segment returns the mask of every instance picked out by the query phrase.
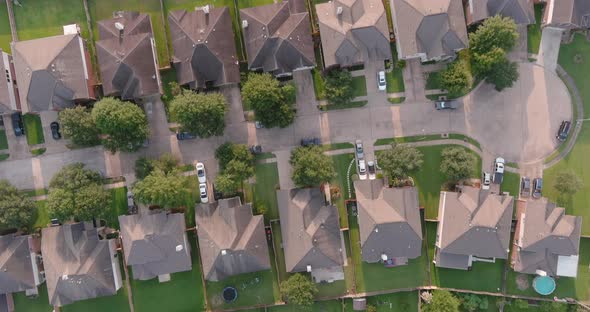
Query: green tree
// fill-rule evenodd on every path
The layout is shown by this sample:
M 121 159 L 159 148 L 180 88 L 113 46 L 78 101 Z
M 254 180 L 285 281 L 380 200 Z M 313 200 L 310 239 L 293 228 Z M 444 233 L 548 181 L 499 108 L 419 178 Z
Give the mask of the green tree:
M 473 70 L 476 75 L 484 77 L 498 64 L 507 60 L 506 52 L 500 48 L 497 47 L 488 52 L 484 53 L 471 52 L 472 66 Z
M 418 169 L 423 164 L 423 154 L 415 148 L 404 145 L 400 145 L 392 144 L 392 148 L 381 152 L 378 156 L 379 165 L 387 176 L 392 179 L 402 179 L 407 178 L 410 173 Z
M 442 159 L 440 167 L 440 171 L 447 176 L 448 179 L 452 181 L 457 181 L 462 179 L 472 177 L 477 160 L 475 156 L 462 147 L 446 147 L 441 154 Z
M 555 178 L 555 183 L 554 187 L 556 191 L 565 195 L 572 195 L 579 191 L 583 187 L 583 183 L 579 176 L 578 176 L 572 171 L 562 171 L 557 174 Z
M 120 101 L 114 98 L 104 98 L 95 104 L 91 114 L 102 136 L 102 142 L 105 148 L 113 153 L 117 151 L 132 152 L 138 150 L 148 137 L 149 131 L 146 117 L 142 109 L 133 103 Z
M 497 15 L 487 19 L 479 26 L 475 32 L 470 34 L 469 41 L 470 49 L 474 52 L 481 54 L 487 53 L 497 47 L 507 52 L 511 50 L 514 47 L 519 36 L 516 24 L 512 18 Z
M 334 168 L 332 159 L 323 153 L 322 149 L 318 146 L 312 146 L 308 147 L 299 147 L 293 150 L 290 159 L 290 163 L 292 167 L 292 179 L 295 185 L 299 187 L 318 186 L 322 183 L 330 181 L 336 174 Z
M 482 310 L 487 310 L 489 305 L 487 297 L 481 297 L 477 295 L 473 294 L 462 294 L 460 295 L 461 301 L 461 305 L 465 311 L 472 312 Z
M 441 74 L 440 78 L 441 86 L 444 89 L 448 90 L 450 94 L 457 95 L 461 95 L 466 93 L 469 89 L 471 85 L 472 81 L 471 73 L 468 70 L 464 62 L 454 62 L 449 65 Z
M 155 205 L 166 208 L 172 208 L 182 206 L 185 202 L 185 200 L 190 194 L 188 178 L 182 175 L 176 170 L 166 173 L 158 169 L 156 169 L 142 180 L 136 182 L 133 188 L 133 190 L 136 200 L 141 203 Z
M 422 311 L 427 312 L 459 312 L 460 300 L 453 295 L 453 294 L 448 291 L 444 290 L 434 290 L 433 293 L 432 299 L 430 303 L 426 304 L 422 307 Z
M 353 80 L 351 75 L 349 71 L 337 69 L 329 70 L 325 75 L 325 82 L 324 95 L 327 100 L 330 104 L 340 105 L 348 103 L 354 98 Z
M 317 285 L 307 277 L 299 273 L 291 275 L 286 281 L 281 282 L 280 287 L 280 291 L 281 295 L 286 302 L 290 304 L 304 306 L 311 306 L 313 303 L 314 297 L 318 292 Z
M 215 180 L 215 189 L 220 192 L 225 196 L 230 196 L 236 194 L 238 190 L 239 184 L 236 178 L 226 173 L 218 174 Z
M 528 301 L 521 299 L 516 299 L 506 305 L 504 311 L 511 312 L 516 312 L 527 311 L 529 310 L 529 306 Z
M 219 93 L 213 93 L 205 94 L 186 90 L 174 98 L 170 103 L 170 113 L 180 124 L 183 130 L 187 131 L 202 138 L 207 138 L 213 136 L 218 136 L 223 135 L 225 125 L 225 121 L 224 117 L 227 110 L 227 103 L 225 97 Z
M 377 312 L 377 307 L 375 305 L 369 304 L 366 307 L 366 312 Z
M 545 302 L 545 301 L 540 304 L 539 309 L 540 312 L 567 312 L 568 310 L 568 305 L 563 303 L 557 302 Z
M 293 123 L 295 116 L 295 112 L 292 103 L 294 97 L 292 96 L 293 86 L 286 85 L 289 87 L 281 87 L 278 80 L 274 79 L 270 74 L 266 73 L 262 74 L 250 73 L 247 80 L 243 85 L 242 90 L 243 101 L 245 105 L 253 108 L 256 120 L 260 121 L 264 125 L 269 128 L 276 127 L 284 128 Z
M 61 129 L 64 135 L 69 138 L 75 144 L 79 146 L 93 146 L 100 143 L 99 132 L 97 128 L 90 112 L 87 108 L 81 106 L 77 106 L 73 108 L 67 108 L 59 113 L 59 121 L 61 124 Z
M 19 193 L 18 189 L 12 185 L 6 180 L 0 180 L 0 231 L 27 226 L 32 223 L 33 215 L 36 208 L 34 201 L 24 195 Z
M 253 176 L 254 174 L 254 169 L 251 163 L 245 162 L 238 159 L 234 159 L 229 162 L 225 168 L 224 173 L 228 174 L 240 182 Z
M 220 167 L 222 171 L 224 170 L 230 161 L 235 160 L 249 164 L 254 165 L 254 158 L 246 145 L 242 144 L 238 144 L 227 142 L 218 147 L 215 152 L 215 157 L 218 161 Z
M 87 221 L 93 218 L 99 219 L 106 217 L 110 208 L 112 199 L 110 193 L 102 187 L 102 178 L 99 172 L 84 168 L 84 164 L 76 163 L 63 167 L 60 171 L 54 175 L 49 184 L 49 193 L 47 201 L 47 209 L 51 218 L 56 218 L 62 221 L 72 220 L 81 221 Z
M 154 165 L 152 160 L 146 157 L 139 157 L 135 162 L 135 175 L 138 180 L 142 180 L 143 179 L 151 173 L 154 169 Z
M 501 91 L 506 88 L 513 86 L 514 82 L 518 80 L 519 76 L 518 69 L 518 65 L 514 62 L 512 62 L 505 58 L 505 59 L 498 63 L 494 65 L 488 73 L 486 77 L 486 81 L 494 85 L 497 91 Z

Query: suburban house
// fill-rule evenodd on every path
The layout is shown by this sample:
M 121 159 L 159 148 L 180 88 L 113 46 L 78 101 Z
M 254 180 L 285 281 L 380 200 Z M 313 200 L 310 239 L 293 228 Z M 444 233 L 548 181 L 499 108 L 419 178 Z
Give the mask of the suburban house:
M 437 267 L 450 268 L 468 270 L 474 261 L 493 262 L 497 259 L 507 259 L 509 252 L 510 237 L 513 208 L 513 197 L 508 195 L 500 195 L 469 186 L 459 186 L 458 192 L 441 192 L 440 196 L 439 207 L 435 257 L 434 262 Z
M 29 235 L 22 235 L 11 234 L 0 236 L 0 296 L 9 296 L 13 293 L 26 291 L 26 295 L 38 295 L 37 287 L 45 281 L 42 263 L 40 243 L 40 237 Z M 0 304 L 0 312 L 1 308 L 2 304 Z
M 383 178 L 374 180 L 360 180 L 354 181 L 354 188 L 356 194 L 360 235 L 362 260 L 370 263 L 383 262 L 391 266 L 404 265 L 411 259 L 421 256 L 422 242 L 422 236 L 420 212 L 418 202 L 418 190 L 414 187 L 390 188 L 385 184 Z
M 192 270 L 191 248 L 187 239 L 184 213 L 171 213 L 161 212 L 152 214 L 140 214 L 119 216 L 120 234 L 122 240 L 126 265 L 132 266 L 133 278 L 137 280 L 147 280 L 157 277 L 160 282 L 170 281 L 170 273 L 188 271 Z
M 11 43 L 15 74 L 18 88 L 18 95 L 20 99 L 21 111 L 25 113 L 52 110 L 60 110 L 66 108 L 73 107 L 76 102 L 83 102 L 94 98 L 93 83 L 90 58 L 83 40 L 78 34 L 68 34 Z
M 284 250 L 287 272 L 310 272 L 314 281 L 318 283 L 344 279 L 343 267 L 345 255 L 345 250 L 339 222 L 338 208 L 326 202 L 325 195 L 317 188 L 277 190 L 277 197 L 281 222 L 282 246 Z
M 108 96 L 118 96 L 125 100 L 135 100 L 148 96 L 162 93 L 160 77 L 158 68 L 157 55 L 150 17 L 148 14 L 135 12 L 121 12 L 113 19 L 99 21 L 97 25 L 100 40 L 96 41 L 96 50 L 102 81 L 103 93 Z
M 205 6 L 192 11 L 180 10 L 170 12 L 168 18 L 174 54 L 173 59 L 173 65 L 176 70 L 177 81 L 181 85 L 187 85 L 193 89 L 199 88 L 216 87 L 228 84 L 236 84 L 240 82 L 239 63 L 233 38 L 232 19 L 227 7 L 216 8 Z
M 546 26 L 558 28 L 565 30 L 563 38 L 567 40 L 573 31 L 582 30 L 590 30 L 590 1 L 584 0 L 547 0 L 547 3 L 545 7 L 542 25 Z
M 0 72 L 4 74 L 5 80 L 3 79 L 0 83 L 0 115 L 21 109 L 20 104 L 20 100 L 18 94 L 18 90 L 16 86 L 14 66 L 12 56 L 0 49 Z
M 392 58 L 389 37 L 389 32 L 386 14 L 382 0 L 336 0 L 315 5 L 318 18 L 325 67 L 329 67 L 334 65 L 347 66 L 362 64 L 369 59 L 371 54 L 371 61 L 383 61 Z
M 535 24 L 534 4 L 534 0 L 467 0 L 465 9 L 467 24 L 469 25 L 481 22 L 487 18 L 498 15 L 512 18 L 516 24 L 526 25 Z
M 252 272 L 271 269 L 268 247 L 264 230 L 264 220 L 263 215 L 253 215 L 251 204 L 242 204 L 239 197 L 234 197 L 227 199 L 222 199 L 214 203 L 204 204 L 198 204 L 195 213 L 203 272 L 205 279 L 209 281 L 220 281 L 232 276 Z
M 116 239 L 99 239 L 98 229 L 89 221 L 43 228 L 41 248 L 45 270 L 49 302 L 52 306 L 61 306 L 92 298 L 115 295 L 122 286 L 122 282 L 116 244 Z
M 300 13 L 292 12 L 288 2 L 277 2 L 277 3 L 249 8 L 240 9 L 241 24 L 248 61 L 248 68 L 252 71 L 262 71 L 271 73 L 276 76 L 289 76 L 295 70 L 315 67 L 314 49 L 308 13 L 304 12 Z
M 532 274 L 546 274 L 552 276 L 576 277 L 578 269 L 579 251 L 582 217 L 566 215 L 564 208 L 558 207 L 544 198 L 540 200 L 532 200 L 519 202 L 517 227 L 514 239 L 515 248 L 513 252 L 511 262 L 513 269 L 517 272 Z
M 400 59 L 420 58 L 422 62 L 452 59 L 456 57 L 456 52 L 468 47 L 468 40 L 463 8 L 462 0 L 437 0 L 433 1 L 415 0 L 391 0 L 391 10 L 394 26 L 397 53 Z

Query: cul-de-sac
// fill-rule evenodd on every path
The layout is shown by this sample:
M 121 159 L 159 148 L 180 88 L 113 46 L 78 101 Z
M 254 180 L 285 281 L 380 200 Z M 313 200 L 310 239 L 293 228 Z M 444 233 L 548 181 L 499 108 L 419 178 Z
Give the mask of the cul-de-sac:
M 293 312 L 452 312 L 501 311 L 590 312 L 590 0 L 0 0 L 0 191 L 0 312 L 175 312 L 204 311 Z

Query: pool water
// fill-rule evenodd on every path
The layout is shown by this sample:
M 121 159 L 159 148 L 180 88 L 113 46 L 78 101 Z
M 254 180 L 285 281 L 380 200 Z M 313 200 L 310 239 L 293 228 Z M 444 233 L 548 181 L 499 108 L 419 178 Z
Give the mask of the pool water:
M 555 290 L 556 286 L 555 280 L 551 277 L 547 276 L 537 276 L 533 281 L 533 287 L 537 293 L 538 293 L 542 295 L 547 295 L 551 294 Z

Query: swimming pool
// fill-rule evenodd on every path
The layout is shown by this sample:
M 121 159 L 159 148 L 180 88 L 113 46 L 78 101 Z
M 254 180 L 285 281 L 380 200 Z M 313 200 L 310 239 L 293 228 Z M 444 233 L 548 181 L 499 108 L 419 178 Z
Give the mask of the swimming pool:
M 542 295 L 547 295 L 552 294 L 556 287 L 556 283 L 555 281 L 552 277 L 546 276 L 538 276 L 534 278 L 533 283 L 533 287 L 536 292 Z

